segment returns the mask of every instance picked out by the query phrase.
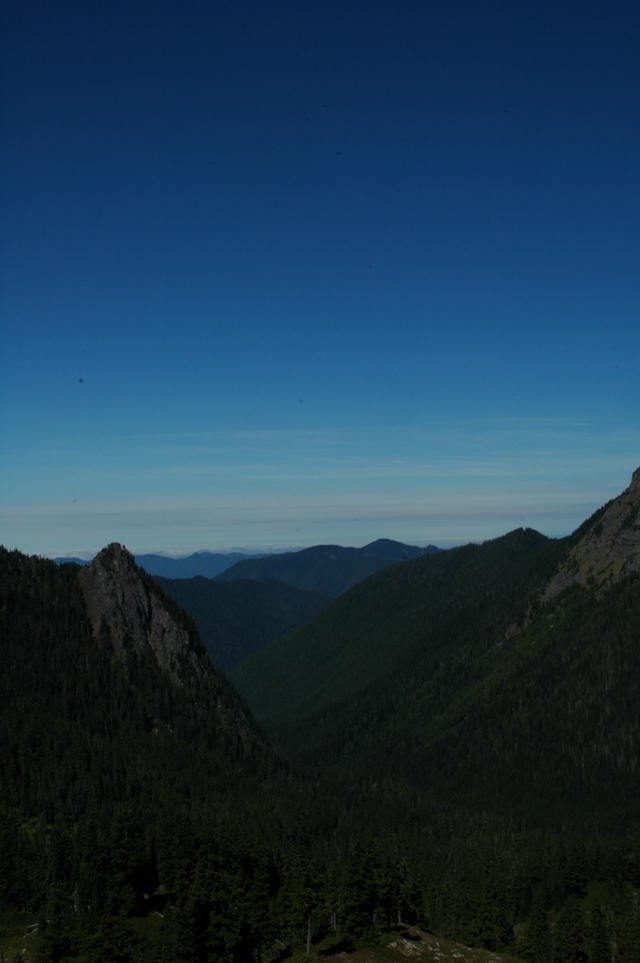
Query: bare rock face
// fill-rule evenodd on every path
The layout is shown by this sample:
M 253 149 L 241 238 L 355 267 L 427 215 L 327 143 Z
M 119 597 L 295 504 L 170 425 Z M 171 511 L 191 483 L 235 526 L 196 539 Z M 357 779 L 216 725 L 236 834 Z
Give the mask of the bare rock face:
M 551 600 L 573 583 L 586 584 L 599 584 L 603 589 L 635 571 L 640 571 L 640 467 L 633 474 L 629 487 L 607 507 L 603 515 L 572 550 L 567 560 L 549 583 L 543 596 L 544 600 Z
M 176 684 L 182 686 L 194 677 L 202 677 L 208 674 L 208 664 L 194 648 L 187 631 L 176 622 L 143 580 L 131 554 L 119 544 L 113 543 L 98 554 L 90 564 L 79 570 L 78 577 L 86 602 L 95 637 L 100 638 L 104 633 L 105 624 L 109 631 L 115 654 L 126 661 L 127 651 L 132 649 L 140 653 L 150 649 L 161 668 L 170 674 Z

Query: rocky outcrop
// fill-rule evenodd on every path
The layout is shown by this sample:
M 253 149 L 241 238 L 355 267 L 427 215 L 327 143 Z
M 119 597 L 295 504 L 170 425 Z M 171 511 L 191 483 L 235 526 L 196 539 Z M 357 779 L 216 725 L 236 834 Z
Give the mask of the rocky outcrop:
M 78 571 L 77 576 L 85 601 L 94 636 L 99 644 L 112 646 L 114 657 L 126 664 L 133 653 L 139 654 L 149 667 L 145 689 L 146 711 L 155 720 L 165 718 L 166 705 L 154 701 L 158 691 L 156 667 L 170 676 L 176 688 L 173 726 L 178 726 L 178 718 L 187 718 L 190 739 L 203 739 L 208 745 L 223 753 L 221 765 L 257 753 L 273 762 L 275 758 L 248 707 L 225 676 L 213 667 L 195 626 L 184 613 L 136 563 L 134 557 L 121 544 L 113 543 L 98 554 L 90 564 Z
M 78 571 L 78 577 L 85 599 L 94 634 L 97 639 L 103 638 L 107 628 L 116 655 L 126 661 L 128 650 L 146 654 L 151 650 L 160 668 L 169 673 L 176 684 L 181 686 L 196 678 L 206 676 L 210 670 L 206 658 L 199 655 L 186 628 L 180 626 L 167 610 L 159 597 L 145 580 L 132 555 L 119 544 L 113 543 L 98 554 L 91 563 Z
M 640 571 L 640 467 L 633 474 L 629 487 L 617 498 L 610 503 L 601 517 L 587 532 L 577 545 L 572 549 L 567 559 L 546 587 L 543 600 L 551 600 L 572 584 L 597 585 L 603 588 L 618 581 L 634 571 Z

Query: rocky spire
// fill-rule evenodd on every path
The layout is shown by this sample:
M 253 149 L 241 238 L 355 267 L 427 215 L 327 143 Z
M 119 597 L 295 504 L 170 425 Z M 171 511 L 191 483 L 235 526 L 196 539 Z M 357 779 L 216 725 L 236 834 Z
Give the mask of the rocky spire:
M 195 647 L 187 629 L 178 624 L 161 602 L 160 593 L 154 592 L 130 553 L 118 543 L 112 543 L 98 554 L 90 564 L 80 569 L 78 576 L 96 638 L 103 637 L 106 626 L 110 634 L 112 645 L 117 656 L 126 660 L 128 650 L 140 653 L 151 650 L 159 666 L 170 674 L 176 684 L 183 685 L 191 679 L 209 674 L 210 667 L 205 655 Z

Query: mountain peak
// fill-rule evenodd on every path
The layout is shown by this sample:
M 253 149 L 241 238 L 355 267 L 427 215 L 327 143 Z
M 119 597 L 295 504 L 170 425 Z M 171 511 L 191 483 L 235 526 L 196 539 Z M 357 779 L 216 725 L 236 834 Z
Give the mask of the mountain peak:
M 78 571 L 78 577 L 96 639 L 102 639 L 106 629 L 116 655 L 125 662 L 130 652 L 154 657 L 160 668 L 168 672 L 176 684 L 181 686 L 193 679 L 207 675 L 208 665 L 205 654 L 198 651 L 187 627 L 178 623 L 167 610 L 160 597 L 160 591 L 136 564 L 133 556 L 120 543 L 112 543 L 100 552 L 91 563 Z
M 609 503 L 570 552 L 568 557 L 548 585 L 544 595 L 545 600 L 553 598 L 572 584 L 577 583 L 584 585 L 597 583 L 603 587 L 617 582 L 634 571 L 640 571 L 640 467 L 633 472 L 630 484 L 621 495 Z

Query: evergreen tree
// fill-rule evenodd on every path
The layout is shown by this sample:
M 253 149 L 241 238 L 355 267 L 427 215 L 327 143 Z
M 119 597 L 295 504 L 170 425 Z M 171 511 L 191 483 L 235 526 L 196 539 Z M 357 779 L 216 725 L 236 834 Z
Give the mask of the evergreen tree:
M 547 963 L 550 957 L 551 949 L 551 934 L 549 924 L 549 914 L 545 890 L 540 886 L 534 894 L 531 911 L 531 915 L 528 932 L 533 952 L 534 959 L 540 963 Z
M 589 953 L 588 958 L 590 963 L 611 963 L 612 954 L 610 937 L 608 932 L 605 918 L 600 907 L 599 903 L 595 903 L 590 916 L 588 935 Z
M 526 926 L 519 930 L 515 943 L 515 951 L 518 958 L 523 963 L 538 963 L 539 958 L 536 952 L 530 933 L 530 927 Z
M 292 943 L 304 943 L 307 955 L 310 954 L 315 925 L 315 918 L 322 903 L 323 896 L 322 883 L 325 868 L 305 853 L 296 853 L 286 872 L 286 880 L 283 886 L 280 901 L 281 907 L 279 915 L 286 934 Z M 328 927 L 326 919 L 320 926 L 326 931 Z
M 128 922 L 120 916 L 111 916 L 105 915 L 100 921 L 98 928 L 85 939 L 80 949 L 91 963 L 139 963 L 145 963 L 145 956 L 148 960 L 146 943 L 141 937 L 137 936 Z
M 421 882 L 418 878 L 416 872 L 408 867 L 407 863 L 403 859 L 401 867 L 399 900 L 398 905 L 398 922 L 413 925 L 419 925 L 424 917 L 424 894 Z
M 73 920 L 69 903 L 64 894 L 58 888 L 54 888 L 49 899 L 44 926 L 44 933 L 39 947 L 38 958 L 39 963 L 57 963 L 64 957 L 71 955 L 75 949 L 73 935 Z
M 191 963 L 195 959 L 192 930 L 189 925 L 188 918 L 181 905 L 172 906 L 168 905 L 165 910 L 164 921 L 154 963 Z
M 486 888 L 477 902 L 474 916 L 467 928 L 467 938 L 472 945 L 491 950 L 503 950 L 510 942 L 510 927 L 505 913 L 495 895 Z
M 637 906 L 632 905 L 631 910 L 625 915 L 620 929 L 618 941 L 618 958 L 621 963 L 637 963 L 640 959 L 640 910 Z
M 380 855 L 374 843 L 370 841 L 365 844 L 357 843 L 349 854 L 343 879 L 341 912 L 340 916 L 342 927 L 347 934 L 358 939 L 373 939 L 375 935 L 378 911 L 380 906 L 379 897 Z
M 588 957 L 585 939 L 585 929 L 581 906 L 576 896 L 569 896 L 556 922 L 553 939 L 553 957 L 554 963 L 587 963 Z

